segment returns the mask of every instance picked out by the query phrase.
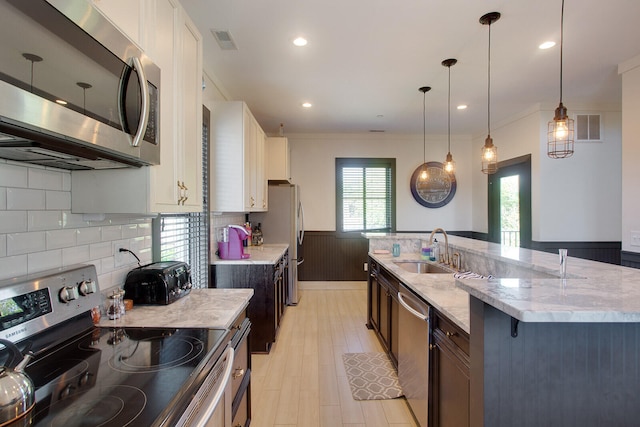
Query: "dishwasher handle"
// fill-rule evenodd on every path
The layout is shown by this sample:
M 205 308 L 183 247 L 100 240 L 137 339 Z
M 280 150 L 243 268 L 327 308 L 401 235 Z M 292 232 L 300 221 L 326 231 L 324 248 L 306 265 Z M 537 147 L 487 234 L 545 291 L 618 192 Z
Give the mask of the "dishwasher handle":
M 405 300 L 405 296 L 400 292 L 398 292 L 398 299 L 400 303 L 404 308 L 416 317 L 427 322 L 428 323 L 429 322 L 428 311 L 428 306 L 427 309 L 427 313 L 426 315 L 420 312 L 409 306 Z

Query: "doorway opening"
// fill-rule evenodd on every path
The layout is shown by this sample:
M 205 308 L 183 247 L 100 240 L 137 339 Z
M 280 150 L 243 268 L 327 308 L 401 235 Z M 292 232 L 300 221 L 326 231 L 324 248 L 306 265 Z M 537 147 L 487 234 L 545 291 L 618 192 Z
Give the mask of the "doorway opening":
M 488 217 L 489 241 L 508 246 L 529 248 L 531 244 L 531 156 L 527 155 L 498 163 L 499 170 L 494 174 L 488 176 Z

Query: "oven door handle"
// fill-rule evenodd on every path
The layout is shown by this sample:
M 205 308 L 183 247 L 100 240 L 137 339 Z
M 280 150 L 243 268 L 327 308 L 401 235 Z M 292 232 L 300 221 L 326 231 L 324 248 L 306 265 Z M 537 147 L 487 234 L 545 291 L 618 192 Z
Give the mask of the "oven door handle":
M 207 397 L 207 401 L 202 403 L 201 417 L 190 424 L 190 427 L 205 427 L 218 405 L 225 397 L 225 393 L 230 380 L 234 362 L 234 351 L 233 347 L 229 347 L 222 356 L 220 360 L 225 360 L 226 365 L 223 374 L 216 390 Z M 230 416 L 230 412 L 228 415 L 225 409 L 225 417 Z

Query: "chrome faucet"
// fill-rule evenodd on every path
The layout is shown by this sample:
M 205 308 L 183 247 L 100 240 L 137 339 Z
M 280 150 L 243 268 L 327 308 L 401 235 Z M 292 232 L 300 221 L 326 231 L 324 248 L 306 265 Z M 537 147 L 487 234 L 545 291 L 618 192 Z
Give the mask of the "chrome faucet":
M 440 233 L 441 231 L 445 238 L 445 248 L 444 263 L 448 265 L 449 265 L 449 251 L 448 236 L 445 230 L 441 228 L 436 228 L 431 232 L 429 240 L 429 245 L 430 247 L 433 241 L 434 235 L 434 234 L 439 231 Z

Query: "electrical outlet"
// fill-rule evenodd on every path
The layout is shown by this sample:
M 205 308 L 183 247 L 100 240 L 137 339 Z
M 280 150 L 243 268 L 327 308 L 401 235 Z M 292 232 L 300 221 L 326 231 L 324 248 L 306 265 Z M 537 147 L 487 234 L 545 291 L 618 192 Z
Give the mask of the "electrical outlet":
M 640 231 L 631 231 L 631 237 L 630 246 L 640 247 Z
M 368 263 L 364 263 L 364 264 L 363 268 L 365 272 L 368 271 Z
M 113 241 L 112 244 L 112 252 L 114 255 L 114 265 L 117 269 L 117 267 L 122 267 L 128 264 L 130 264 L 132 259 L 130 254 L 126 252 L 120 252 L 119 249 L 125 247 L 123 248 L 127 248 L 127 241 Z

